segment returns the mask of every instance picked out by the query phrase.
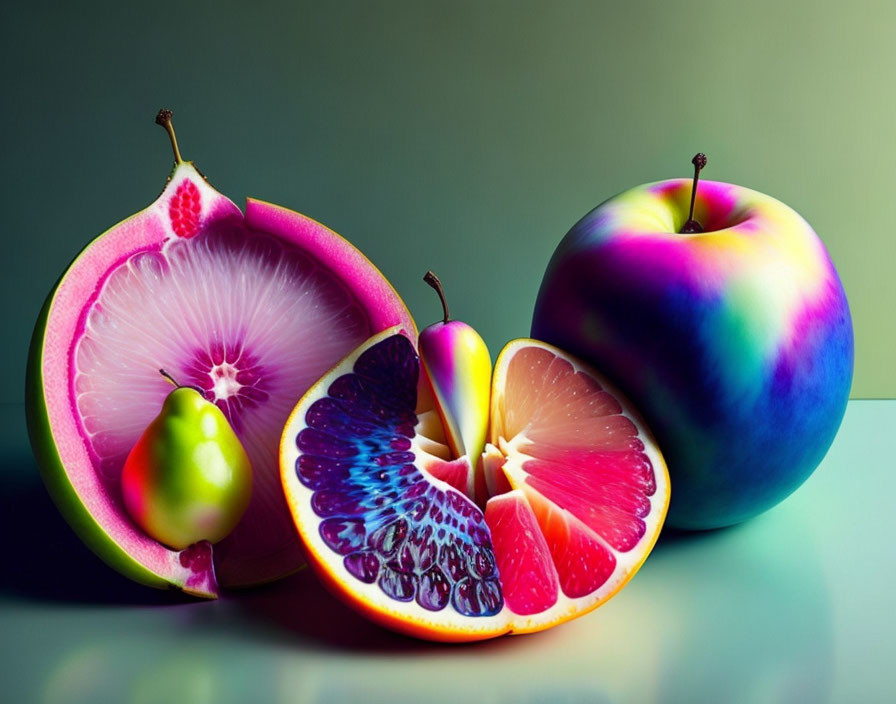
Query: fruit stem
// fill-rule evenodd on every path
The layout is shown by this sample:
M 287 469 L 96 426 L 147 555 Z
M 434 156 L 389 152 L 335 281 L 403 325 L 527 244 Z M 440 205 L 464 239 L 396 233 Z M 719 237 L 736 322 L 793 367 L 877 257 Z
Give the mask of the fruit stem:
M 707 159 L 704 153 L 697 153 L 692 160 L 694 167 L 694 173 L 688 219 L 681 230 L 682 234 L 697 233 L 701 233 L 705 230 L 700 223 L 693 219 L 694 209 L 700 171 L 706 166 Z
M 448 306 L 440 280 L 434 272 L 430 270 L 424 275 L 423 280 L 434 289 L 435 289 L 441 301 L 444 316 L 443 319 L 443 323 L 448 323 L 450 320 L 450 316 Z
M 163 369 L 158 369 L 159 373 L 169 382 L 177 388 L 181 388 L 181 386 L 167 371 Z
M 173 149 L 176 166 L 184 163 L 180 153 L 172 121 L 173 111 L 166 109 L 160 109 L 155 119 L 156 123 L 164 128 L 168 134 Z

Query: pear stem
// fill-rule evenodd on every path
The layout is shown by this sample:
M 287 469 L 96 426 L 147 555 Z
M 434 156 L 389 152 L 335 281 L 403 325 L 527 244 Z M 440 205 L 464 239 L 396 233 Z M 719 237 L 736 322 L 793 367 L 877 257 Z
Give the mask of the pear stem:
M 434 289 L 435 289 L 441 301 L 443 309 L 443 323 L 448 323 L 450 320 L 450 316 L 448 306 L 440 280 L 434 272 L 430 270 L 424 275 L 423 280 Z
M 155 119 L 156 123 L 164 128 L 168 134 L 174 154 L 176 166 L 184 163 L 180 153 L 172 121 L 173 111 L 166 109 L 160 109 Z
M 182 388 L 180 384 L 164 369 L 159 369 L 158 371 L 166 380 L 177 388 Z
M 681 233 L 701 233 L 705 230 L 700 223 L 693 219 L 695 203 L 700 172 L 706 165 L 707 159 L 704 153 L 697 153 L 692 160 L 694 167 L 694 173 L 688 219 L 682 228 Z

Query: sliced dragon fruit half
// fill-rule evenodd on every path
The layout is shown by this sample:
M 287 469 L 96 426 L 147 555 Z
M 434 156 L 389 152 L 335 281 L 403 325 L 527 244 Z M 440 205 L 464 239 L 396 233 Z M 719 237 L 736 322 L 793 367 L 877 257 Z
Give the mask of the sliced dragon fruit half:
M 219 586 L 243 586 L 273 580 L 296 570 L 303 562 L 278 476 L 278 444 L 283 426 L 297 400 L 329 368 L 374 333 L 394 325 L 416 329 L 404 304 L 380 272 L 349 242 L 319 223 L 291 210 L 249 198 L 244 212 L 210 186 L 192 163 L 181 160 L 167 110 L 156 120 L 168 130 L 175 151 L 176 165 L 162 194 L 153 204 L 99 236 L 78 255 L 49 295 L 35 327 L 28 363 L 26 409 L 31 440 L 45 482 L 58 507 L 87 545 L 112 566 L 137 581 L 157 587 L 173 586 L 201 596 L 215 597 Z M 171 388 L 158 371 L 165 369 L 182 384 L 196 386 L 224 412 L 252 460 L 254 483 L 250 507 L 234 531 L 218 544 L 198 543 L 180 552 L 169 549 L 142 532 L 125 511 L 119 479 L 128 452 L 158 411 Z

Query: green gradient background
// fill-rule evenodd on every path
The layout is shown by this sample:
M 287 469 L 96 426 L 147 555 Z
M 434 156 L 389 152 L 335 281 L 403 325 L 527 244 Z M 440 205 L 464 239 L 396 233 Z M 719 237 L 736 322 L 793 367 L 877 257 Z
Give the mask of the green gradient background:
M 0 401 L 20 401 L 27 343 L 42 300 L 68 262 L 88 239 L 151 201 L 161 189 L 171 161 L 165 136 L 151 121 L 159 106 L 172 107 L 185 157 L 196 160 L 215 186 L 239 203 L 249 194 L 302 211 L 341 232 L 368 254 L 404 296 L 420 325 L 438 318 L 438 303 L 419 277 L 431 266 L 444 280 L 454 313 L 481 330 L 494 355 L 506 339 L 527 334 L 532 307 L 547 259 L 566 230 L 598 201 L 635 184 L 690 173 L 689 159 L 697 149 L 709 154 L 708 178 L 739 183 L 776 196 L 802 213 L 822 236 L 845 283 L 856 325 L 855 397 L 895 397 L 896 291 L 892 273 L 896 257 L 896 179 L 895 6 L 889 2 L 831 5 L 802 0 L 795 2 L 462 3 L 362 2 L 324 4 L 217 2 L 144 4 L 137 9 L 118 3 L 4 3 L 0 20 L 4 106 L 2 187 L 7 273 L 0 281 L 7 333 L 0 360 L 13 373 Z

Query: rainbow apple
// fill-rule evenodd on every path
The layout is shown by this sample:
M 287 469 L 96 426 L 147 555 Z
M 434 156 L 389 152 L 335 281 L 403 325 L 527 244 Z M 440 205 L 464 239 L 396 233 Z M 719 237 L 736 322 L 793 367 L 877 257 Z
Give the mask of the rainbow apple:
M 549 263 L 535 306 L 532 335 L 583 357 L 614 379 L 637 405 L 655 433 L 668 462 L 673 489 L 667 524 L 684 529 L 707 529 L 741 522 L 775 505 L 797 488 L 820 462 L 834 438 L 845 409 L 853 372 L 853 332 L 845 292 L 823 243 L 803 218 L 773 197 L 739 186 L 697 179 L 706 157 L 697 155 L 694 180 L 676 179 L 643 185 L 610 198 L 582 218 L 563 239 Z

